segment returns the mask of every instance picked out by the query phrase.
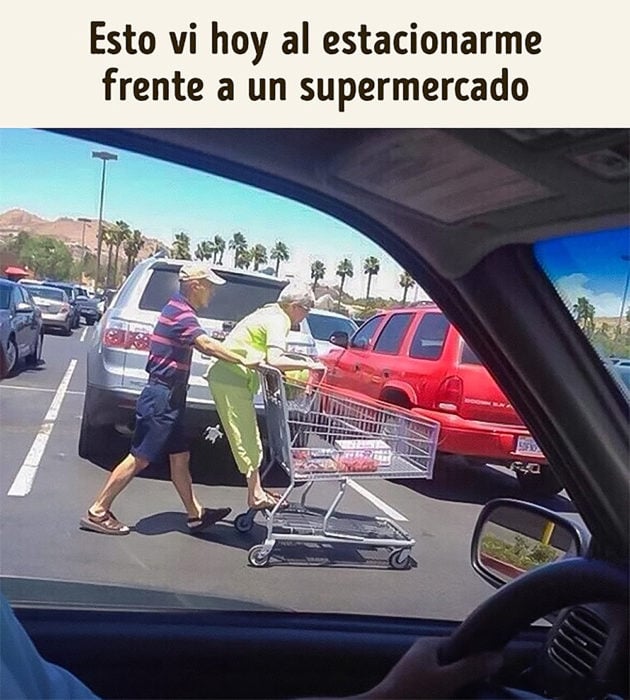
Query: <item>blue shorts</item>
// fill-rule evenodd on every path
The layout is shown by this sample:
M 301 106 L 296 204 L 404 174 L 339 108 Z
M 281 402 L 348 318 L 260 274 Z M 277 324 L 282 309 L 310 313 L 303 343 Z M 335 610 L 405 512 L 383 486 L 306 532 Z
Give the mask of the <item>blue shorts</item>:
M 156 462 L 165 456 L 189 451 L 189 445 L 184 432 L 184 415 L 186 403 L 187 387 L 183 385 L 172 388 L 163 384 L 149 383 L 142 391 L 136 404 L 136 421 L 131 450 L 132 455 L 146 459 L 150 462 Z

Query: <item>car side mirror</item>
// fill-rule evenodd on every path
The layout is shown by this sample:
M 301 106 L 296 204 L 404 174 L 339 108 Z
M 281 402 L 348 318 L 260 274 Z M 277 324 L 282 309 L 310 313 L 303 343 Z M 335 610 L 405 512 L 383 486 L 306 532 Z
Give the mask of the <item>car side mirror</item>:
M 471 544 L 471 562 L 474 570 L 485 580 L 497 588 L 534 568 L 570 557 L 582 556 L 586 549 L 587 535 L 575 523 L 544 507 L 511 499 L 495 499 L 486 504 L 478 517 Z
M 18 313 L 28 313 L 33 311 L 33 307 L 29 304 L 25 302 L 20 302 L 16 304 L 15 308 L 15 312 Z
M 342 331 L 339 331 L 332 334 L 329 338 L 329 342 L 335 345 L 340 347 L 347 348 L 349 341 L 349 337 L 347 333 Z

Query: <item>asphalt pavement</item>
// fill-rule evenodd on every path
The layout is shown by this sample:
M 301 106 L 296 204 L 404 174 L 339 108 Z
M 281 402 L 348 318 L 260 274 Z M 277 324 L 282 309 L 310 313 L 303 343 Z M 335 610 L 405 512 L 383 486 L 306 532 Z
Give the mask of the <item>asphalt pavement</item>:
M 162 591 L 211 597 L 228 607 L 245 608 L 254 604 L 272 608 L 306 611 L 353 612 L 460 620 L 493 591 L 473 572 L 469 562 L 470 535 L 481 506 L 492 497 L 520 497 L 514 475 L 489 467 L 471 467 L 456 458 L 437 462 L 434 479 L 394 483 L 382 480 L 354 480 L 339 507 L 347 516 L 389 517 L 415 538 L 412 568 L 398 572 L 387 567 L 387 552 L 328 544 L 277 544 L 268 567 L 256 569 L 247 563 L 248 548 L 264 540 L 266 530 L 261 515 L 251 532 L 242 535 L 233 527 L 234 516 L 244 511 L 245 491 L 241 478 L 234 470 L 225 445 L 196 445 L 193 457 L 197 493 L 205 506 L 229 506 L 234 510 L 228 519 L 196 537 L 187 532 L 181 504 L 167 475 L 154 471 L 134 479 L 113 506 L 117 517 L 134 528 L 130 536 L 114 537 L 79 530 L 79 520 L 103 483 L 125 443 L 124 438 L 111 445 L 97 465 L 80 458 L 76 453 L 86 380 L 86 352 L 95 327 L 79 327 L 71 337 L 46 334 L 42 362 L 38 367 L 20 367 L 18 373 L 0 383 L 0 572 L 1 576 L 74 583 L 109 584 Z M 309 495 L 308 505 L 326 509 L 337 491 L 335 483 L 318 483 Z M 545 502 L 557 511 L 572 513 L 572 504 L 562 495 Z

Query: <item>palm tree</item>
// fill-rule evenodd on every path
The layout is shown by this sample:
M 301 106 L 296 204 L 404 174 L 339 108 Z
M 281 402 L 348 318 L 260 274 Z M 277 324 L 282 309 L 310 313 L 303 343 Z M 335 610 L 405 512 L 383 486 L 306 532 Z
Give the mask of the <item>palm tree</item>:
M 244 235 L 239 232 L 235 232 L 227 245 L 229 249 L 234 251 L 234 267 L 239 267 L 238 263 L 239 259 L 242 255 L 247 249 L 247 241 Z
M 116 230 L 115 226 L 108 226 L 102 230 L 102 241 L 107 246 L 108 256 L 106 278 L 106 287 L 111 287 L 111 277 L 112 257 L 113 249 L 115 242 Z
M 341 300 L 343 293 L 343 289 L 346 277 L 352 278 L 354 272 L 352 262 L 348 258 L 344 258 L 337 266 L 336 275 L 340 277 L 341 281 L 339 291 L 339 296 L 337 306 L 338 310 L 341 305 Z
M 212 244 L 213 246 L 213 262 L 222 265 L 223 263 L 223 257 L 226 247 L 226 242 L 224 238 L 217 234 L 214 237 Z
M 198 242 L 195 252 L 195 257 L 196 259 L 201 261 L 205 260 L 206 252 L 203 243 L 205 242 L 200 242 L 199 244 Z
M 270 253 L 269 258 L 276 261 L 275 274 L 278 277 L 280 263 L 285 262 L 289 260 L 290 256 L 288 248 L 285 243 L 281 241 L 277 241 Z
M 180 259 L 191 260 L 190 247 L 190 238 L 186 233 L 180 232 L 174 236 L 174 242 L 172 248 L 174 257 Z
M 402 304 L 405 305 L 407 297 L 408 290 L 415 285 L 415 282 L 408 272 L 404 271 L 399 278 L 399 283 L 403 290 Z
M 246 247 L 241 250 L 235 260 L 235 267 L 243 269 L 249 269 L 250 265 L 252 261 L 252 252 L 254 252 Z
M 130 236 L 123 244 L 123 249 L 127 259 L 126 275 L 129 275 L 135 263 L 138 254 L 144 245 L 145 242 L 142 236 L 141 231 L 136 229 L 132 232 Z
M 118 261 L 120 248 L 124 243 L 132 234 L 131 229 L 127 223 L 123 220 L 119 220 L 115 222 L 114 235 L 114 246 L 115 250 L 113 270 L 113 279 L 115 286 L 117 286 L 118 270 Z
M 312 263 L 311 268 L 311 278 L 313 281 L 313 292 L 315 293 L 318 282 L 324 277 L 326 270 L 324 263 L 320 260 L 317 260 Z
M 595 327 L 594 318 L 595 308 L 586 297 L 579 297 L 573 306 L 573 310 L 577 323 L 587 336 L 590 337 L 594 331 Z
M 377 275 L 380 269 L 380 263 L 378 259 L 373 256 L 368 256 L 364 261 L 363 269 L 364 273 L 368 275 L 368 278 L 366 294 L 366 304 L 369 299 L 370 293 L 371 282 L 374 275 Z
M 260 265 L 267 262 L 267 251 L 264 245 L 260 244 L 256 244 L 250 251 L 250 259 L 253 264 L 254 271 L 258 270 Z

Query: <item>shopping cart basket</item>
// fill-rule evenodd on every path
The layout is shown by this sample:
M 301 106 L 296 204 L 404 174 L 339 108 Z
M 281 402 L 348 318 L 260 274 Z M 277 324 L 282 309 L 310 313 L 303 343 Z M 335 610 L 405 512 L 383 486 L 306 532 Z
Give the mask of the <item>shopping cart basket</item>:
M 365 398 L 348 396 L 318 380 L 323 376 L 311 371 L 309 381 L 304 383 L 289 379 L 274 367 L 259 367 L 267 423 L 268 458 L 262 469 L 262 476 L 276 463 L 289 475 L 289 484 L 274 508 L 265 511 L 267 535 L 263 543 L 249 549 L 248 560 L 254 567 L 266 566 L 276 542 L 344 544 L 359 547 L 381 547 L 389 550 L 389 566 L 402 570 L 410 565 L 410 551 L 415 542 L 401 526 L 386 517 L 353 518 L 336 513 L 350 479 L 431 479 L 438 440 L 439 424 L 404 409 Z M 311 488 L 319 481 L 337 481 L 338 489 L 327 510 L 308 508 L 306 501 Z M 258 511 L 251 509 L 235 518 L 235 528 L 241 532 L 249 532 Z M 298 503 L 288 503 L 289 496 L 297 486 L 306 486 Z

